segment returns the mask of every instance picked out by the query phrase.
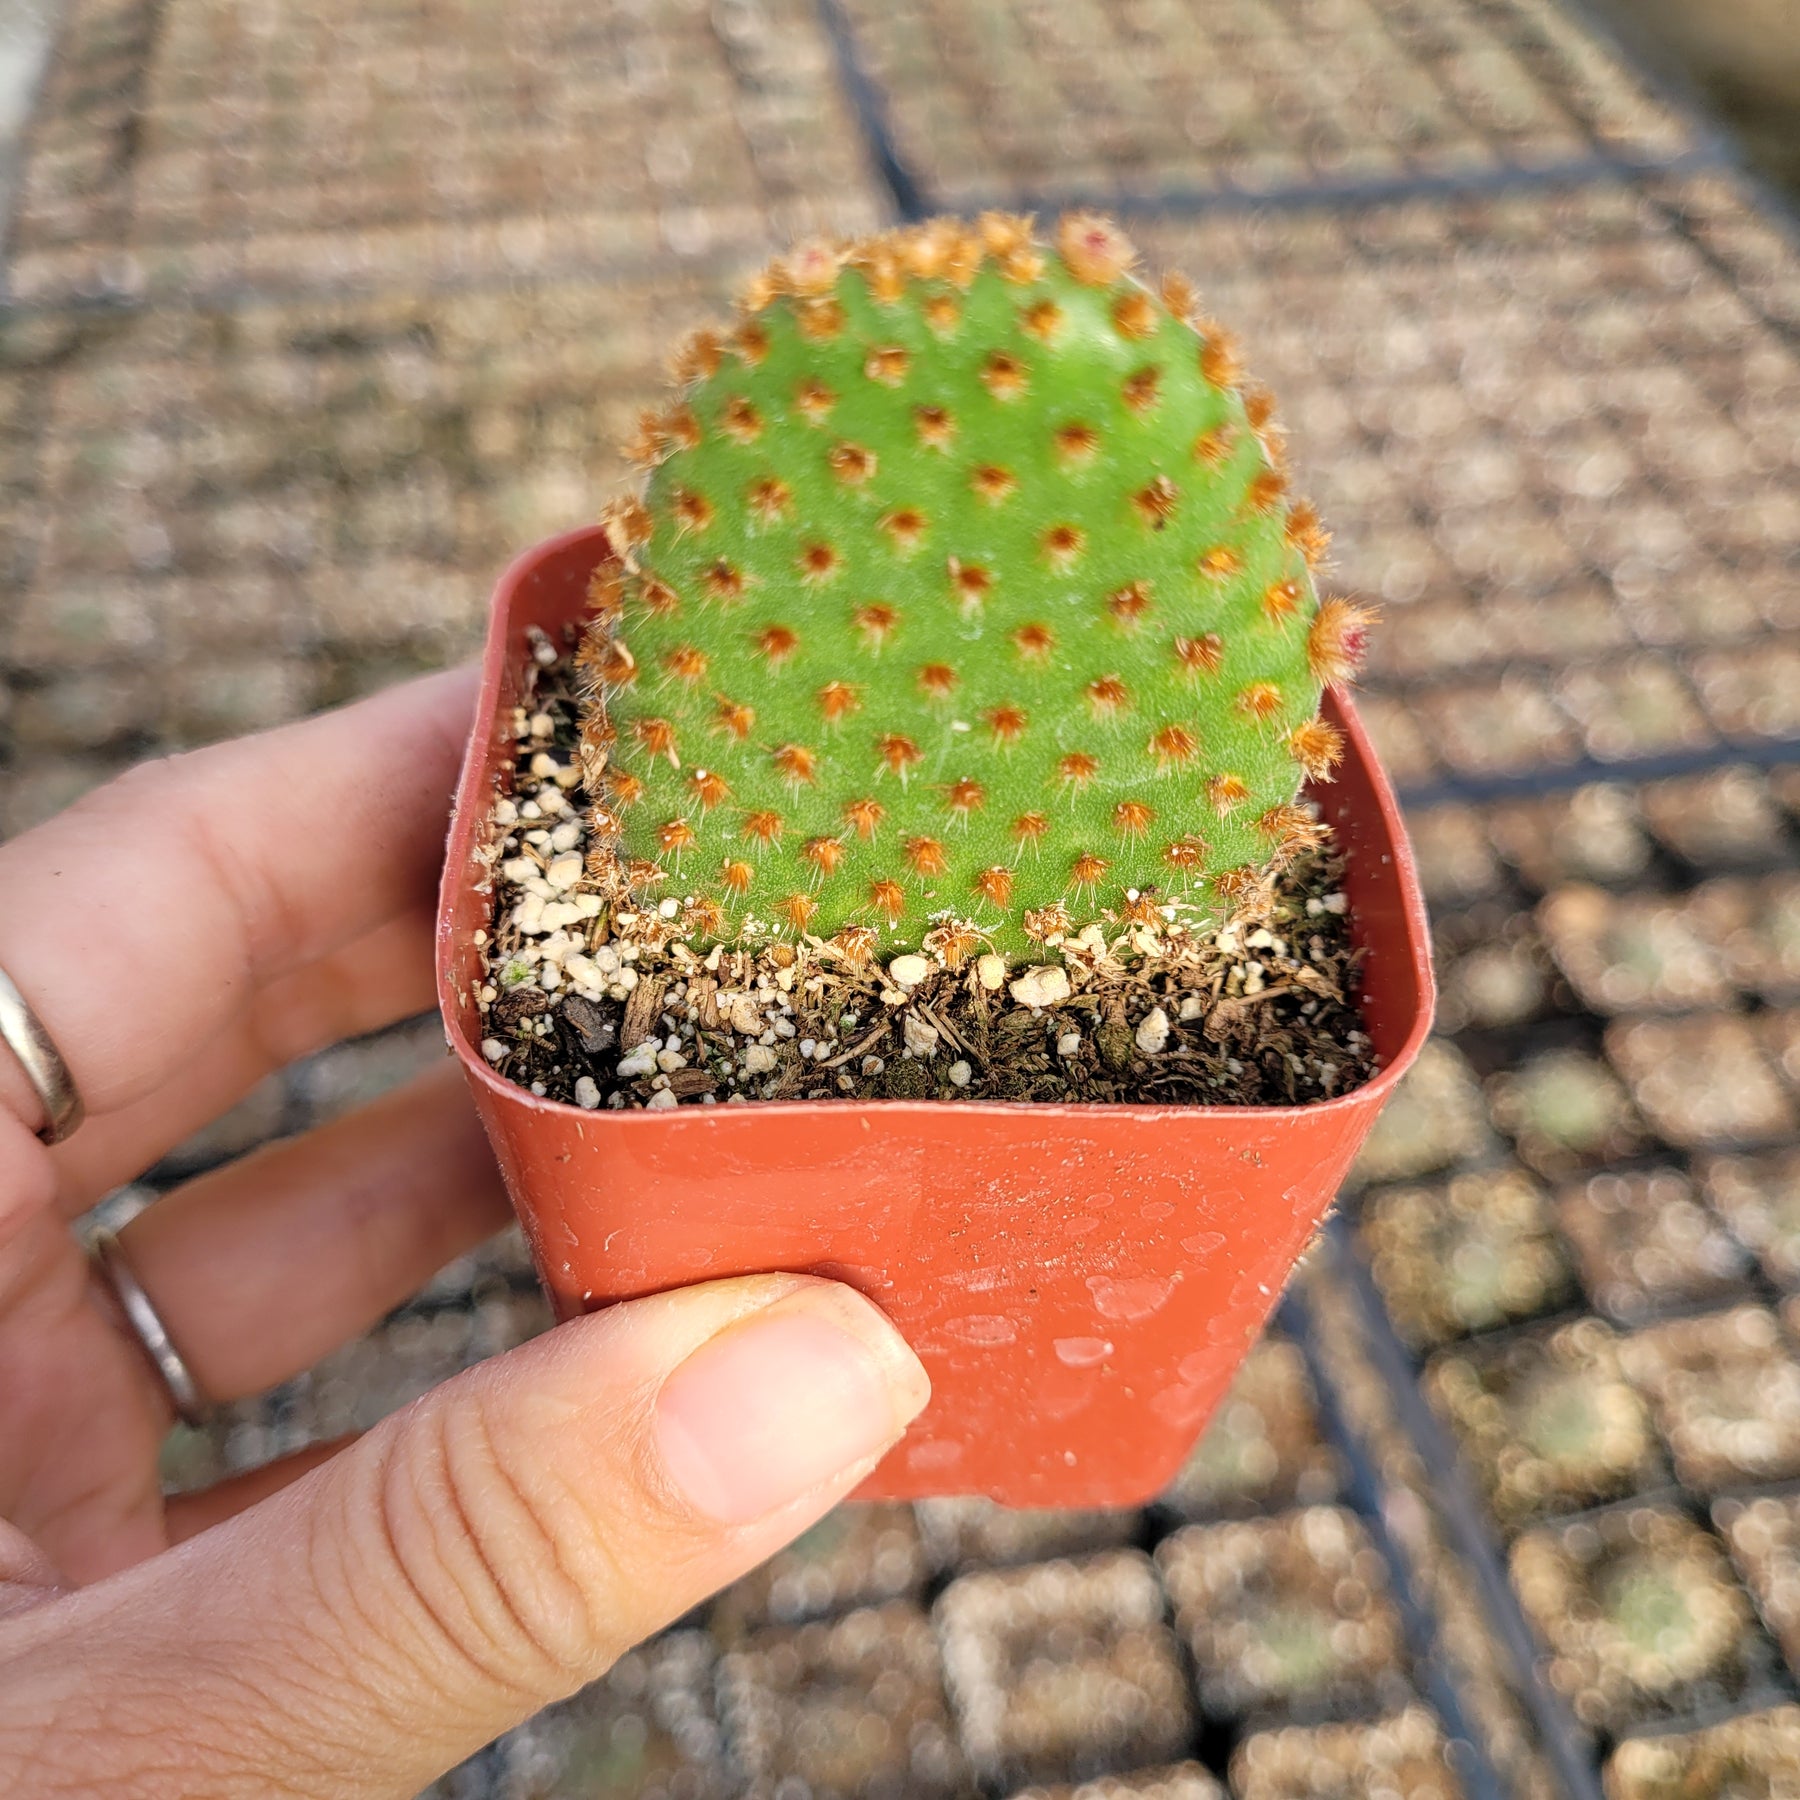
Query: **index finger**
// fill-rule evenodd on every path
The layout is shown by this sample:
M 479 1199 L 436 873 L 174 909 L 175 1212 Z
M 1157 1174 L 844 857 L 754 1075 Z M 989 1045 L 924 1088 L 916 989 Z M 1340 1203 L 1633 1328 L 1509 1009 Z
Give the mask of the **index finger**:
M 267 983 L 338 948 L 431 896 L 442 855 L 448 803 L 473 705 L 476 675 L 467 669 L 408 683 L 341 710 L 245 739 L 142 765 L 96 791 L 65 812 L 0 849 L 0 960 L 60 1049 L 91 1112 L 111 1111 L 155 1090 Z M 0 1095 L 35 1125 L 39 1111 L 11 1057 L 0 1055 Z

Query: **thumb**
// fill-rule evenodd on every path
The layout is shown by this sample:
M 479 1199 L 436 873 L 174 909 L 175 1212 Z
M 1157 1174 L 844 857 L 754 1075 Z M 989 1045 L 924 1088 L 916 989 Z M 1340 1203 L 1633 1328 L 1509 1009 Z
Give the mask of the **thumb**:
M 718 1283 L 631 1303 L 570 1323 L 437 1389 L 283 1492 L 149 1562 L 0 1624 L 0 1791 L 35 1792 L 36 1765 L 8 1765 L 8 1744 L 29 1744 L 74 1791 L 223 1796 L 300 1792 L 359 1800 L 407 1796 L 533 1711 L 597 1677 L 622 1651 L 778 1549 L 856 1484 L 926 1401 L 926 1375 L 889 1322 L 852 1289 L 822 1281 L 772 1275 Z

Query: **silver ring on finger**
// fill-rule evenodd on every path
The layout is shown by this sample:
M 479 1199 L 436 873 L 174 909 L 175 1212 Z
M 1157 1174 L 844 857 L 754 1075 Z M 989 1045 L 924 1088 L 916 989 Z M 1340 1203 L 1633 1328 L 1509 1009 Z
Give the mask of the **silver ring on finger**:
M 174 1344 L 163 1319 L 126 1260 L 116 1234 L 102 1229 L 94 1235 L 89 1252 L 95 1271 L 116 1298 L 132 1332 L 163 1385 L 178 1417 L 189 1426 L 199 1426 L 207 1416 L 207 1404 L 191 1371 Z
M 23 1070 L 39 1102 L 45 1120 L 36 1133 L 47 1145 L 67 1139 L 83 1120 L 85 1108 L 67 1064 L 50 1035 L 13 981 L 0 969 L 0 1037 Z

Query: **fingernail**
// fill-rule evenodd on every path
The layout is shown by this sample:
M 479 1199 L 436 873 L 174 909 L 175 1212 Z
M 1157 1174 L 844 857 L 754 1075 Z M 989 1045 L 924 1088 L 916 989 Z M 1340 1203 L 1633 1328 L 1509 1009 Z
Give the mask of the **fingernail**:
M 698 1511 L 723 1523 L 740 1524 L 762 1517 L 884 1449 L 922 1408 L 930 1393 L 924 1369 L 889 1322 L 867 1301 L 841 1290 L 797 1297 L 735 1325 L 694 1352 L 663 1385 L 656 1404 L 654 1436 L 667 1473 Z

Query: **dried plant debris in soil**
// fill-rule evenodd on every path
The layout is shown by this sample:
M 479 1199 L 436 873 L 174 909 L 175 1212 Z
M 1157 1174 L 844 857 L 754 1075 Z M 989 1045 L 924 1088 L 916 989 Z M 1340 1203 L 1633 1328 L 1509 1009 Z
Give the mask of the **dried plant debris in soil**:
M 587 878 L 587 808 L 579 768 L 575 706 L 563 650 L 539 634 L 515 718 L 514 793 L 496 800 L 484 853 L 492 867 L 493 925 L 483 936 L 482 1053 L 503 1075 L 550 1099 L 614 1109 L 728 1101 L 849 1098 L 1286 1105 L 1326 1100 L 1363 1084 L 1377 1066 L 1353 999 L 1355 971 L 1339 862 L 1329 843 L 1301 858 L 1217 929 L 1168 931 L 1154 895 L 1139 896 L 1138 911 L 1058 945 L 1061 963 L 1020 970 L 973 943 L 959 956 L 906 954 L 853 961 L 834 945 L 800 935 L 699 954 L 646 919 L 611 919 Z M 668 897 L 659 917 L 679 917 L 679 897 Z

